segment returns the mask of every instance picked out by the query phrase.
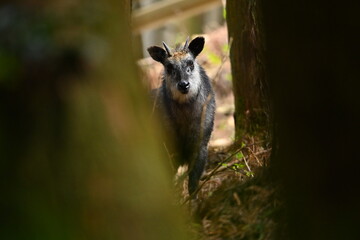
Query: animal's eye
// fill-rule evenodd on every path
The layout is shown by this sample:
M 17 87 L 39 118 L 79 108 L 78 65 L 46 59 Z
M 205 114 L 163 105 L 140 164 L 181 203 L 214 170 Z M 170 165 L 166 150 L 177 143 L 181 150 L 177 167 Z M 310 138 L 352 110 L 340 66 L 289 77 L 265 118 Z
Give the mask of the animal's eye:
M 173 70 L 173 66 L 170 64 L 166 66 L 166 70 L 168 74 L 172 74 Z
M 190 61 L 187 61 L 187 66 L 191 68 L 192 71 L 194 68 L 194 64 L 192 60 L 188 60 Z

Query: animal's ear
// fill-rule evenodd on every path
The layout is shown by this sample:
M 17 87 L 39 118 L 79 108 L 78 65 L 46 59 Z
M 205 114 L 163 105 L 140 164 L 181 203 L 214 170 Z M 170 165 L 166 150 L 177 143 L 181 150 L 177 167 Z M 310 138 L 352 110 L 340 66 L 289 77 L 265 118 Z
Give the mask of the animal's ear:
M 195 58 L 203 49 L 205 41 L 203 37 L 198 37 L 194 39 L 190 42 L 188 49 L 189 49 L 189 50 L 193 55 Z
M 160 47 L 156 46 L 152 46 L 147 49 L 151 57 L 156 61 L 161 62 L 159 63 L 164 63 L 166 57 L 166 53 L 164 49 Z

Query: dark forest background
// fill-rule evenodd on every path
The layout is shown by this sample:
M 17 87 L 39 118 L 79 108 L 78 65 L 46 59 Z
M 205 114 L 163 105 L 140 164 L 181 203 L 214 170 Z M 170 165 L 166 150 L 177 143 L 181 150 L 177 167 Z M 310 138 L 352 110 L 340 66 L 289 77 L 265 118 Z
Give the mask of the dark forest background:
M 161 124 L 151 117 L 151 107 L 141 83 L 132 50 L 131 17 L 130 1 L 61 1 L 5 1 L 0 4 L 0 174 L 2 193 L 0 199 L 0 239 L 191 239 L 193 234 L 188 231 L 190 212 L 175 204 L 172 188 L 172 178 L 161 141 Z M 229 36 L 233 43 L 230 51 L 235 101 L 235 141 L 246 135 L 262 133 L 273 143 L 270 163 L 262 175 L 262 181 L 278 186 L 278 193 L 284 204 L 278 227 L 290 239 L 360 239 L 357 226 L 360 210 L 358 173 L 359 168 L 358 153 L 360 113 L 359 88 L 359 40 L 356 35 L 360 22 L 353 2 L 304 1 L 296 3 L 279 0 L 269 2 L 263 1 L 227 0 L 226 10 Z

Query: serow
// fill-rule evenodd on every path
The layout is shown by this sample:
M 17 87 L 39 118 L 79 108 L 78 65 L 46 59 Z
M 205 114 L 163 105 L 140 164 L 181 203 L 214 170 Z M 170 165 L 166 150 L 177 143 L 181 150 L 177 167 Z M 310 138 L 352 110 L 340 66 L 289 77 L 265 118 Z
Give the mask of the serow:
M 188 186 L 189 195 L 192 195 L 198 186 L 199 181 L 206 165 L 208 156 L 208 143 L 213 129 L 215 110 L 215 95 L 208 77 L 203 68 L 197 63 L 196 58 L 204 48 L 205 41 L 203 37 L 197 37 L 190 42 L 188 37 L 185 44 L 172 51 L 168 45 L 163 41 L 164 48 L 157 46 L 152 46 L 148 48 L 148 52 L 153 59 L 161 63 L 164 67 L 161 86 L 157 89 L 152 90 L 152 94 L 155 101 L 155 105 L 160 111 L 165 129 L 168 134 L 174 141 L 174 164 L 176 170 L 180 165 L 187 164 L 189 177 Z

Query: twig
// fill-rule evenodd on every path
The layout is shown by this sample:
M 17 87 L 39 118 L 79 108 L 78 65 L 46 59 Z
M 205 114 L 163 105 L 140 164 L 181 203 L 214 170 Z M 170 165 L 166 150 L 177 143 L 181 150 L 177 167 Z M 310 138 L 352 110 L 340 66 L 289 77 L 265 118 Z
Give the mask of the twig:
M 242 154 L 243 155 L 243 159 L 245 163 L 245 164 L 247 167 L 250 173 L 251 173 L 251 171 L 250 166 L 249 166 L 245 156 Z M 241 153 L 242 153 L 242 152 L 241 151 Z
M 163 143 L 164 147 L 168 155 L 169 161 L 171 166 L 173 170 L 174 171 L 175 171 L 175 167 L 173 163 L 172 157 L 169 151 L 168 150 L 167 146 L 166 145 L 164 141 Z
M 268 148 L 270 149 L 266 149 L 255 153 L 253 154 L 257 156 L 259 155 L 270 152 L 272 149 L 273 148 Z
M 221 60 L 221 63 L 215 75 L 212 79 L 212 83 L 216 85 L 217 83 L 216 84 L 216 79 L 220 76 L 220 72 L 221 72 L 223 67 L 225 63 L 229 58 L 230 51 L 231 45 L 232 47 L 233 38 L 231 37 L 228 44 L 229 46 L 228 54 L 227 52 L 225 55 L 224 54 Z
M 211 177 L 217 173 L 217 171 L 223 164 L 227 162 L 238 153 L 246 148 L 251 146 L 254 145 L 262 143 L 264 141 L 259 141 L 257 142 L 253 142 L 255 143 L 245 146 L 241 147 L 235 151 L 228 157 L 226 158 L 215 167 L 211 172 L 203 181 L 203 182 L 182 204 L 184 204 L 190 200 L 192 196 L 197 194 L 200 190 Z
M 234 191 L 233 196 L 238 206 L 242 205 L 241 204 L 241 201 L 237 193 L 235 192 Z
M 264 141 L 260 141 L 258 142 L 254 142 L 253 144 L 242 147 L 238 149 L 229 156 L 222 161 L 206 176 L 201 184 L 191 195 L 186 198 L 182 204 L 183 205 L 187 203 L 190 199 L 198 193 L 205 184 L 213 176 L 217 173 L 227 168 L 222 168 L 224 163 L 226 163 L 233 157 L 238 153 L 246 148 L 248 148 L 252 146 L 260 143 Z M 271 151 L 271 149 L 267 149 L 256 153 L 254 153 L 254 155 L 258 155 Z M 245 158 L 246 157 L 243 158 L 246 165 L 250 172 L 251 172 L 251 170 Z
M 229 168 L 238 162 L 238 159 L 234 160 L 236 161 L 229 162 L 225 167 L 224 163 L 219 163 L 220 167 L 218 168 L 216 173 L 218 173 L 224 170 L 228 169 L 232 170 L 234 169 Z M 211 173 L 212 172 L 208 173 L 204 174 L 204 175 L 201 180 L 203 180 L 207 179 L 207 178 Z
M 222 58 L 221 62 L 220 66 L 219 66 L 217 71 L 215 75 L 212 80 L 212 83 L 216 85 L 217 84 L 216 81 L 218 77 L 219 79 L 220 73 L 222 70 L 223 66 L 228 59 L 228 56 L 226 55 Z
M 252 148 L 254 149 L 252 149 L 254 153 L 255 149 L 255 145 L 254 144 Z M 252 142 L 255 142 L 255 140 L 253 136 L 252 137 Z
M 253 155 L 260 166 L 264 166 L 263 165 L 260 161 L 256 155 L 258 154 L 255 154 L 253 150 L 249 147 L 248 149 L 249 149 L 252 154 Z
M 231 162 L 229 162 L 227 166 L 222 165 L 217 171 L 216 173 L 222 172 L 223 171 L 227 169 L 231 170 L 235 170 L 232 168 L 230 167 L 232 167 L 243 159 L 242 157 L 241 159 L 237 159 Z M 256 153 L 252 153 L 255 158 L 257 158 L 257 155 L 261 155 L 261 154 L 269 152 L 272 149 L 267 149 L 269 150 L 264 150 Z M 202 180 L 206 179 L 209 174 L 204 174 L 204 177 L 203 175 Z M 221 164 L 220 162 L 219 164 Z M 261 164 L 260 162 L 259 164 Z M 248 148 L 249 150 L 249 147 Z M 246 159 L 245 160 L 246 162 Z
M 245 148 L 243 147 L 237 150 L 224 160 L 217 166 L 213 169 L 211 173 L 207 176 L 199 187 L 181 204 L 184 204 L 188 202 L 191 198 L 191 197 L 196 195 L 205 184 L 216 172 L 222 165 L 223 164 L 227 162 L 238 153 Z

